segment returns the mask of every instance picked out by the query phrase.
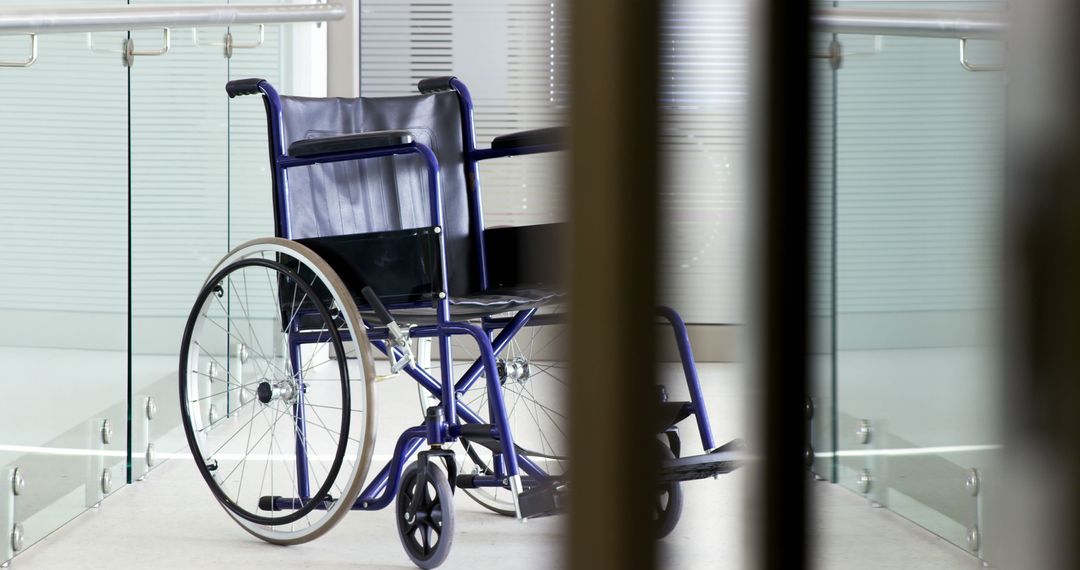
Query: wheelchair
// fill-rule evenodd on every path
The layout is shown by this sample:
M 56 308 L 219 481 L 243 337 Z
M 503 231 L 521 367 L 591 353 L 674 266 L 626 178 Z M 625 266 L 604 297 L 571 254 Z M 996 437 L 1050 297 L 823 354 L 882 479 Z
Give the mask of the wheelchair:
M 252 240 L 233 249 L 214 267 L 199 292 L 184 328 L 180 358 L 179 389 L 182 424 L 199 472 L 222 507 L 247 532 L 270 543 L 289 545 L 311 541 L 331 529 L 350 510 L 394 509 L 400 539 L 409 558 L 420 568 L 437 568 L 449 555 L 455 527 L 453 496 L 458 489 L 493 512 L 525 519 L 562 512 L 567 495 L 566 414 L 558 405 L 567 380 L 557 352 L 564 320 L 557 251 L 560 224 L 485 229 L 477 164 L 484 160 L 561 150 L 558 129 L 542 129 L 497 137 L 489 148 L 476 148 L 470 92 L 458 78 L 440 77 L 420 81 L 418 96 L 355 99 L 282 97 L 265 79 L 229 81 L 227 96 L 261 95 L 267 114 L 276 237 Z M 657 315 L 672 327 L 689 389 L 689 402 L 669 401 L 661 388 L 657 446 L 662 458 L 655 511 L 657 537 L 671 533 L 682 510 L 681 482 L 724 474 L 738 467 L 739 442 L 715 445 L 685 325 L 675 310 L 661 307 Z M 392 374 L 412 377 L 422 392 L 422 421 L 398 435 L 388 465 L 368 478 L 375 453 L 377 396 L 376 351 L 385 357 Z M 705 454 L 683 458 L 677 424 L 693 416 Z M 453 355 L 469 353 L 472 363 L 457 375 Z M 433 343 L 439 351 L 437 370 L 429 362 Z

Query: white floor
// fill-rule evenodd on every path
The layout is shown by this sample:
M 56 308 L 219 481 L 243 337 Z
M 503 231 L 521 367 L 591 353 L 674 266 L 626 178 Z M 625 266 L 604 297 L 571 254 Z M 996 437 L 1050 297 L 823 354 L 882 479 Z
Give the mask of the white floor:
M 102 507 L 85 514 L 21 554 L 12 564 L 19 569 L 119 568 L 130 567 L 173 569 L 211 566 L 218 568 L 412 568 L 399 544 L 390 510 L 349 514 L 337 528 L 311 544 L 285 548 L 261 543 L 238 528 L 213 500 L 190 461 L 176 459 L 163 464 L 143 482 L 126 487 L 104 502 Z M 864 499 L 836 485 L 821 483 L 811 486 L 815 501 L 815 558 L 820 569 L 881 569 L 930 570 L 978 567 L 976 559 L 885 509 L 872 509 Z M 745 568 L 745 473 L 739 472 L 718 479 L 687 483 L 684 515 L 676 531 L 659 545 L 660 561 L 665 568 Z M 453 551 L 444 569 L 545 569 L 558 567 L 563 518 L 556 517 L 523 523 L 488 513 L 460 493 L 455 503 L 458 515 Z M 703 382 L 718 438 L 724 441 L 742 432 L 744 399 L 737 367 L 722 365 L 703 366 Z M 401 389 L 402 410 L 407 397 L 415 402 L 415 391 Z M 680 390 L 672 383 L 672 398 L 678 398 Z M 415 404 L 407 408 L 415 415 Z
M 96 510 L 87 513 L 19 556 L 12 565 L 18 569 L 109 569 L 126 567 L 185 569 L 200 566 L 235 569 L 278 567 L 373 569 L 412 568 L 399 546 L 389 511 L 351 514 L 329 534 L 310 544 L 285 548 L 261 543 L 240 530 L 211 499 L 190 462 L 173 461 L 154 472 L 152 478 L 124 490 Z M 819 569 L 840 570 L 947 570 L 979 567 L 976 559 L 887 510 L 871 508 L 865 500 L 835 485 L 821 483 L 812 486 L 817 505 L 814 559 Z M 663 568 L 744 568 L 740 487 L 745 483 L 739 474 L 720 479 L 686 486 L 687 498 L 683 519 L 671 537 L 660 543 L 660 558 Z M 563 518 L 559 517 L 531 521 L 525 524 L 489 513 L 458 497 L 458 531 L 447 570 L 489 568 L 496 558 L 500 569 L 547 569 L 557 567 Z

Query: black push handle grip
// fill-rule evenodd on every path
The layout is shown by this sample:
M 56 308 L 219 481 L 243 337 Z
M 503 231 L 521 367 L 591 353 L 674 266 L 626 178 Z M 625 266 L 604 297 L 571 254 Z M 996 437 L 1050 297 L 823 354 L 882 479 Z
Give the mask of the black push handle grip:
M 259 78 L 249 78 L 230 81 L 226 84 L 226 91 L 230 98 L 247 95 L 254 95 L 260 93 L 259 86 L 266 80 Z
M 370 286 L 365 286 L 361 291 L 362 295 L 376 314 L 383 325 L 388 325 L 394 321 L 392 316 Z
M 453 76 L 442 76 L 440 77 L 434 77 L 421 80 L 417 85 L 418 91 L 422 94 L 426 94 L 445 91 L 449 91 L 453 89 L 451 82 L 457 78 Z

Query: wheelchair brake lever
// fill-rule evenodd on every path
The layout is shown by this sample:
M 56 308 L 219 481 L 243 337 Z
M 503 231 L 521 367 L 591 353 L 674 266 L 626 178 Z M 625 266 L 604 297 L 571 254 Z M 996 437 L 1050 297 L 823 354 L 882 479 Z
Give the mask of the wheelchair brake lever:
M 408 331 L 401 328 L 370 286 L 366 286 L 360 291 L 378 318 L 388 330 L 390 339 L 391 349 L 388 354 L 391 360 L 391 371 L 396 374 L 415 360 L 412 350 Z M 395 358 L 393 348 L 399 349 L 401 356 Z

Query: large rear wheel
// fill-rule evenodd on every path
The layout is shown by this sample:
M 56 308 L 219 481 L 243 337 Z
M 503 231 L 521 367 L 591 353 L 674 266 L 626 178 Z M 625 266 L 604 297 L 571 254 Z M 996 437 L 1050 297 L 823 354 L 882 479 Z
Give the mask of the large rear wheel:
M 375 434 L 373 367 L 366 335 L 352 296 L 333 270 L 315 253 L 294 241 L 272 238 L 242 244 L 219 263 L 200 291 L 185 328 L 181 351 L 179 383 L 182 421 L 196 465 L 217 501 L 245 530 L 266 541 L 279 544 L 299 544 L 314 539 L 333 527 L 357 500 L 369 468 Z M 350 371 L 347 357 L 356 355 L 359 365 Z

